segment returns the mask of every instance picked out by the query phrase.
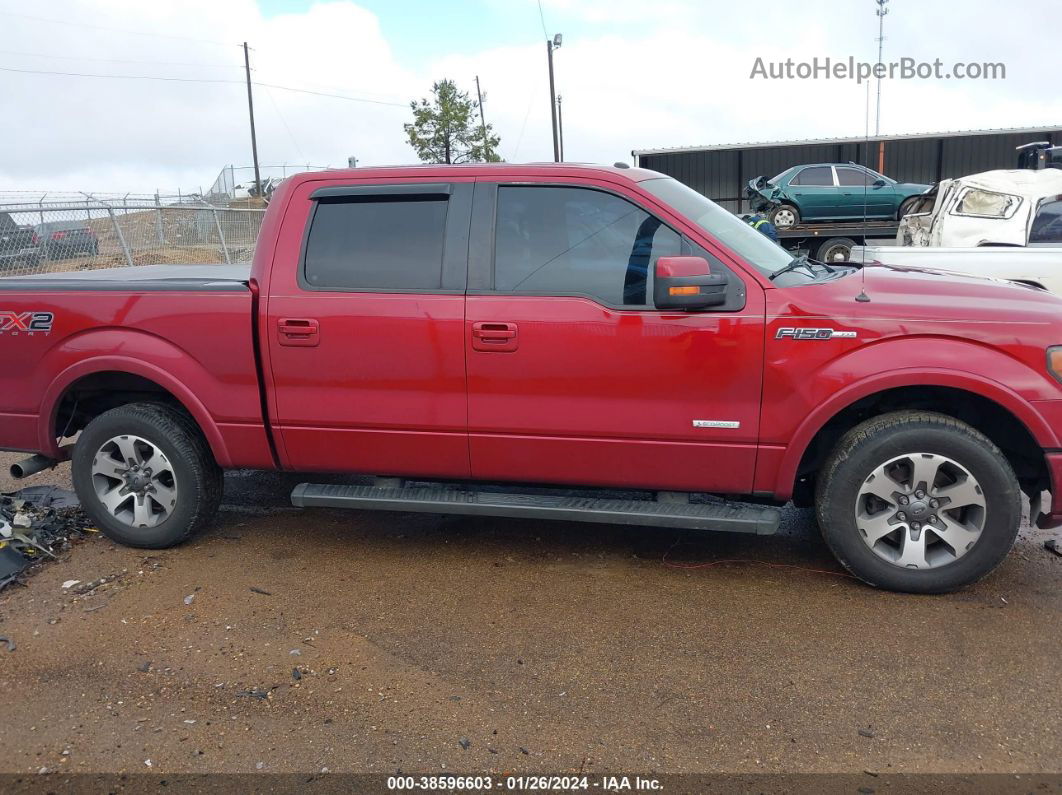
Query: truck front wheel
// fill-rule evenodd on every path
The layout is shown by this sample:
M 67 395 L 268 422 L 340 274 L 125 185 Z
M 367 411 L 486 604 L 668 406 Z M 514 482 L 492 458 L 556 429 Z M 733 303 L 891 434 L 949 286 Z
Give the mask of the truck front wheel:
M 822 535 L 839 561 L 857 577 L 873 586 L 913 593 L 942 593 L 956 590 L 985 576 L 1001 562 L 1015 541 L 1021 516 L 1020 488 L 1013 470 L 1001 451 L 985 436 L 967 424 L 935 412 L 905 411 L 880 415 L 852 429 L 838 443 L 819 473 L 816 496 L 817 512 Z
M 111 540 L 130 546 L 157 549 L 179 544 L 212 519 L 220 505 L 223 483 L 222 474 L 199 428 L 184 412 L 170 406 L 152 403 L 133 403 L 111 410 L 92 420 L 79 437 L 72 458 L 73 483 L 84 511 Z

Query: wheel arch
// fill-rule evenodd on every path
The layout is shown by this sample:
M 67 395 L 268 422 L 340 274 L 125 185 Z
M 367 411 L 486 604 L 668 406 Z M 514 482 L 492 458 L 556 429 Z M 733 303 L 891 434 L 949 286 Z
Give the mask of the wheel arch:
M 975 375 L 942 370 L 918 370 L 916 381 L 912 375 L 896 373 L 862 381 L 836 393 L 805 418 L 787 447 L 777 473 L 774 491 L 776 497 L 806 503 L 814 492 L 814 477 L 817 469 L 841 436 L 868 417 L 894 410 L 920 409 L 938 412 L 966 422 L 984 434 L 1005 453 L 1027 493 L 1049 482 L 1043 450 L 1060 445 L 1054 431 L 1027 401 L 1002 384 Z
M 139 359 L 121 356 L 101 356 L 80 361 L 66 369 L 53 379 L 42 399 L 38 428 L 38 441 L 41 451 L 53 457 L 62 457 L 58 441 L 59 436 L 75 432 L 104 411 L 148 398 L 178 406 L 191 417 L 205 438 L 217 463 L 224 467 L 230 460 L 223 436 L 207 409 L 189 388 L 161 367 Z M 89 411 L 78 411 L 76 407 L 79 394 L 94 393 L 107 389 L 105 397 L 96 399 Z

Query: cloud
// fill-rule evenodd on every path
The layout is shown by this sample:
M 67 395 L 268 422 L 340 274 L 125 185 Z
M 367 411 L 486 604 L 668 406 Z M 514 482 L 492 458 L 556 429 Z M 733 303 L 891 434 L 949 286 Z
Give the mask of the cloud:
M 477 73 L 487 94 L 485 113 L 502 137 L 501 153 L 513 161 L 552 159 L 545 46 L 537 24 L 518 42 L 458 55 L 444 52 L 447 26 L 463 25 L 476 10 L 473 0 L 452 4 L 415 68 L 406 64 L 374 14 L 355 3 L 321 0 L 304 11 L 265 18 L 253 0 L 154 0 L 70 0 L 60 5 L 0 0 L 0 10 L 76 23 L 56 24 L 3 16 L 5 50 L 33 55 L 0 54 L 0 66 L 102 74 L 154 75 L 230 82 L 162 82 L 3 73 L 5 133 L 0 168 L 0 189 L 53 189 L 144 192 L 207 187 L 224 164 L 251 162 L 240 41 L 250 41 L 255 81 L 364 98 L 396 105 L 365 103 L 255 87 L 260 160 L 267 164 L 343 165 L 352 154 L 364 165 L 409 162 L 414 158 L 402 131 L 410 100 L 428 94 L 432 81 L 447 76 L 472 93 Z M 867 121 L 868 87 L 835 80 L 763 81 L 748 78 L 755 59 L 808 61 L 814 56 L 874 60 L 877 32 L 872 3 L 858 9 L 850 0 L 809 0 L 791 13 L 758 5 L 734 12 L 732 4 L 663 0 L 651 6 L 632 0 L 543 0 L 548 25 L 567 34 L 556 56 L 557 91 L 564 97 L 565 148 L 568 159 L 603 162 L 627 159 L 634 148 L 863 134 Z M 1059 124 L 1041 65 L 1053 48 L 1049 30 L 1023 24 L 1039 7 L 1030 0 L 1010 3 L 1005 12 L 986 0 L 968 0 L 962 15 L 942 0 L 925 0 L 916 5 L 894 0 L 887 22 L 886 57 L 1006 62 L 1007 81 L 892 81 L 883 88 L 883 133 Z M 81 26 L 77 22 L 132 31 L 156 31 L 168 37 L 137 36 Z

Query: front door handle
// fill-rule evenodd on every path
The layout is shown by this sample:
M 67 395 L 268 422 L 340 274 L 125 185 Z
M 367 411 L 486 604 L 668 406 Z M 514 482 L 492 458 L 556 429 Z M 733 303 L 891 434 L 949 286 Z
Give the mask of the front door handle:
M 518 328 L 515 323 L 507 322 L 475 322 L 472 326 L 472 346 L 474 350 L 492 352 L 511 352 L 517 350 L 518 344 Z
M 319 326 L 318 320 L 298 318 L 281 318 L 278 322 L 278 338 L 280 346 L 301 347 L 317 347 L 320 341 Z

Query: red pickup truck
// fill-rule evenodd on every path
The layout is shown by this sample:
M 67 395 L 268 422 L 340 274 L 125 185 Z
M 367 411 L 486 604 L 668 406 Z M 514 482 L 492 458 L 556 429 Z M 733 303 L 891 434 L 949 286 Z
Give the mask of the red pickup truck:
M 70 456 L 74 482 L 86 511 L 113 540 L 146 548 L 173 545 L 210 520 L 221 498 L 223 468 L 364 474 L 347 485 L 300 484 L 291 497 L 296 505 L 536 517 L 769 534 L 777 528 L 781 504 L 816 505 L 823 536 L 842 564 L 872 585 L 915 592 L 945 592 L 976 580 L 999 564 L 1017 536 L 1024 490 L 1042 527 L 1062 523 L 1062 508 L 1040 509 L 1041 493 L 1062 487 L 1062 335 L 1062 301 L 1028 286 L 877 265 L 819 264 L 788 253 L 690 188 L 652 171 L 618 167 L 505 165 L 361 169 L 296 175 L 279 187 L 267 211 L 252 266 L 157 266 L 0 279 L 0 448 L 36 454 L 13 469 L 25 476 Z

